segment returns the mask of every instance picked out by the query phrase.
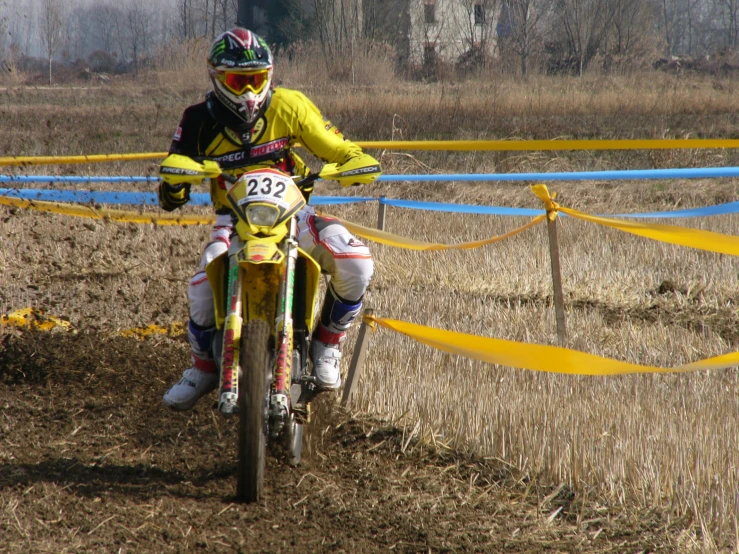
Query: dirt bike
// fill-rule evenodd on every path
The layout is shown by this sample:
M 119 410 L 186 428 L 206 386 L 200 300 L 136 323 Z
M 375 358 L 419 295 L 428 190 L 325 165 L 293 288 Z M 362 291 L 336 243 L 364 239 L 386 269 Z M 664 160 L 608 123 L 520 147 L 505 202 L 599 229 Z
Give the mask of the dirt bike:
M 201 163 L 185 156 L 173 154 L 167 157 L 159 167 L 162 180 L 171 184 L 196 183 L 220 177 L 232 184 L 226 195 L 236 224 L 228 251 L 208 264 L 205 270 L 213 291 L 217 331 L 213 348 L 220 374 L 217 409 L 224 415 L 239 415 L 238 447 L 237 500 L 256 502 L 262 497 L 267 442 L 283 446 L 290 464 L 299 464 L 302 455 L 303 427 L 310 417 L 310 402 L 318 392 L 309 362 L 311 332 L 316 321 L 321 272 L 319 264 L 298 246 L 296 214 L 307 204 L 299 187 L 319 179 L 369 183 L 377 177 L 380 167 L 345 164 L 340 167 L 332 163 L 296 183 L 292 177 L 274 169 L 259 169 L 247 172 L 237 179 L 221 170 L 217 162 L 206 160 Z

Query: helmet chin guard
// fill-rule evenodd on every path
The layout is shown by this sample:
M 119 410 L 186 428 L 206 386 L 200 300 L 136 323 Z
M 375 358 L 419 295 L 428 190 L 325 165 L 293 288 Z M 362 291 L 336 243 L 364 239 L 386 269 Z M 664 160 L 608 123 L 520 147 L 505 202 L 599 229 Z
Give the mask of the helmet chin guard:
M 223 102 L 219 96 L 214 91 L 208 94 L 206 101 L 207 108 L 211 116 L 223 125 L 232 129 L 240 133 L 244 133 L 250 131 L 269 106 L 272 95 L 272 90 L 270 90 L 267 97 L 261 107 L 252 120 L 248 122 L 244 119 L 243 114 L 236 111 Z

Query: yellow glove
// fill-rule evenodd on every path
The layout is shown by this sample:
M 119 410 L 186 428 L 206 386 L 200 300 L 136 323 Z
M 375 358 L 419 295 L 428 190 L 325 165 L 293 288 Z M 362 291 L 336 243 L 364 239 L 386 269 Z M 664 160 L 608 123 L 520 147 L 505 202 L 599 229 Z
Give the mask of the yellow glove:
M 172 185 L 163 181 L 159 186 L 158 195 L 160 206 L 166 211 L 170 212 L 185 205 L 190 199 L 190 193 L 191 183 L 184 183 L 176 185 Z
M 342 165 L 332 164 L 324 166 L 321 172 L 321 179 L 337 180 L 342 186 L 350 186 L 373 183 L 380 176 L 382 172 L 380 163 L 374 158 L 368 154 L 362 153 L 362 154 L 349 160 Z

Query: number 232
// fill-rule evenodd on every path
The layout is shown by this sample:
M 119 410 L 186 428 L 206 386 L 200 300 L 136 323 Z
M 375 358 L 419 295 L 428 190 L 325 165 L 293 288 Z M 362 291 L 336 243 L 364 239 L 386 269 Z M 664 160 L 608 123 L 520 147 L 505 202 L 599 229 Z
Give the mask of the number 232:
M 256 179 L 252 179 L 248 180 L 247 185 L 248 188 L 247 193 L 248 196 L 263 195 L 269 195 L 281 200 L 286 189 L 286 183 L 282 181 L 273 182 L 272 178 L 266 177 L 261 179 L 261 182 Z

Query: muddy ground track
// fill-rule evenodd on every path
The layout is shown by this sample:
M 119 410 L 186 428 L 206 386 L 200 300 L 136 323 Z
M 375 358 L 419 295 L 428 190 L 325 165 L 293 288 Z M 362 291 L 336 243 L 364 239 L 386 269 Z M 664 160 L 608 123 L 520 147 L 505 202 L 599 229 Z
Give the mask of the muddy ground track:
M 672 539 L 685 521 L 667 525 L 660 515 L 623 506 L 602 506 L 582 492 L 540 483 L 536 478 L 520 475 L 501 461 L 455 453 L 428 438 L 424 441 L 409 428 L 351 413 L 339 408 L 332 397 L 319 400 L 306 437 L 304 462 L 297 468 L 288 467 L 279 451 L 272 451 L 266 473 L 266 500 L 258 505 L 235 504 L 235 425 L 213 410 L 214 395 L 184 415 L 163 408 L 160 396 L 187 356 L 184 338 L 150 338 L 141 340 L 92 331 L 73 332 L 6 331 L 0 338 L 0 529 L 3 552 L 372 552 L 390 549 L 399 552 L 540 552 L 670 551 Z

